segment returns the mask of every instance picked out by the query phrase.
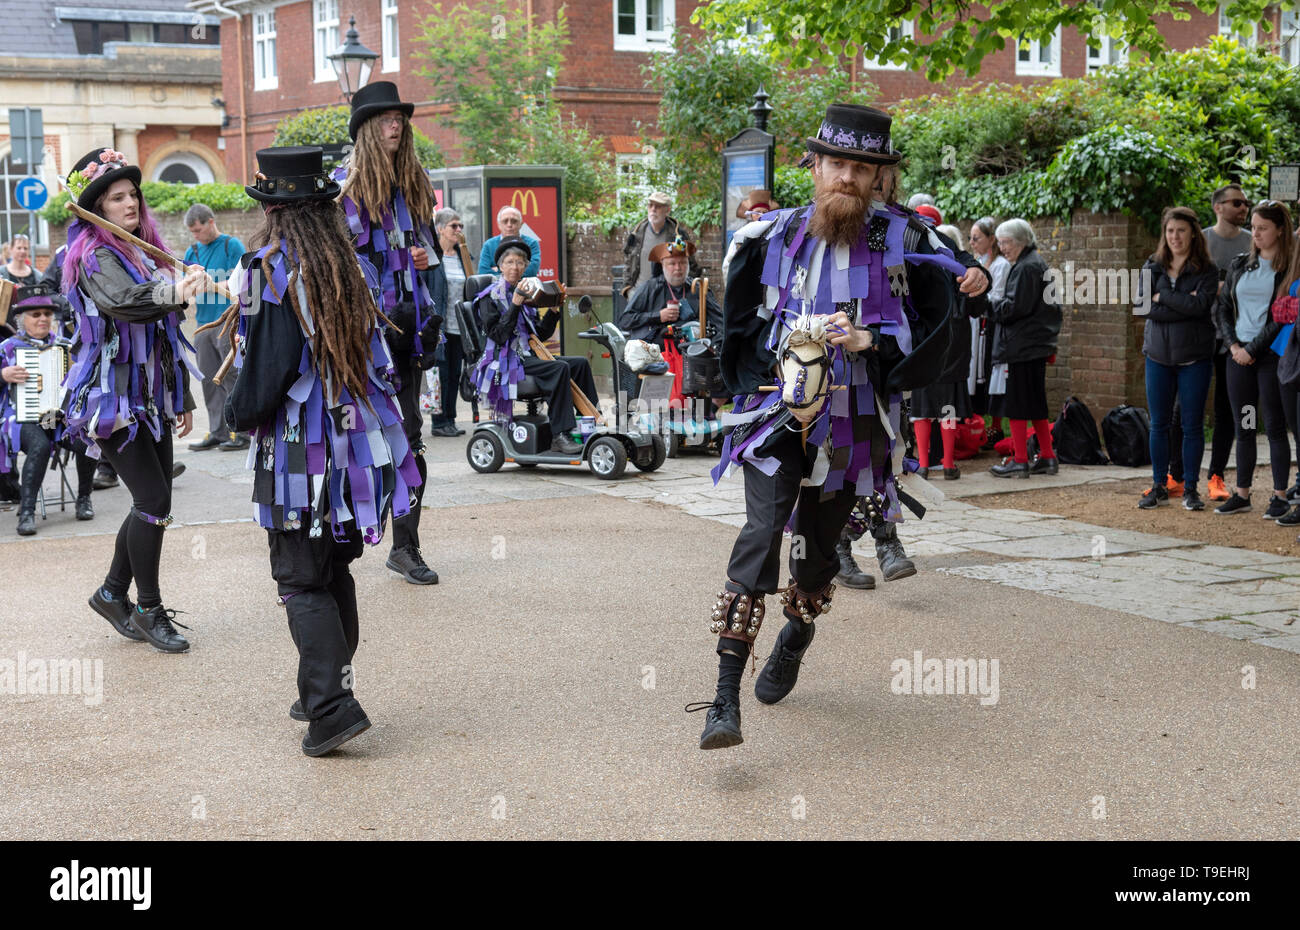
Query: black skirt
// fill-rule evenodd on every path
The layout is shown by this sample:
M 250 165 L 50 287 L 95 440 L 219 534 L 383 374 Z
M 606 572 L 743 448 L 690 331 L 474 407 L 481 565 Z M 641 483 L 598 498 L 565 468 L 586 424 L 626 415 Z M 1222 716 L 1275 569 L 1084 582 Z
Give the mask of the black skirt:
M 1045 385 L 1046 357 L 1029 361 L 1009 363 L 1006 392 L 1000 395 L 990 394 L 989 399 L 990 414 L 996 417 L 1023 420 L 1049 419 L 1049 411 Z
M 966 382 L 962 381 L 933 385 L 912 391 L 910 415 L 912 419 L 942 419 L 950 416 L 962 421 L 972 415 L 972 408 Z

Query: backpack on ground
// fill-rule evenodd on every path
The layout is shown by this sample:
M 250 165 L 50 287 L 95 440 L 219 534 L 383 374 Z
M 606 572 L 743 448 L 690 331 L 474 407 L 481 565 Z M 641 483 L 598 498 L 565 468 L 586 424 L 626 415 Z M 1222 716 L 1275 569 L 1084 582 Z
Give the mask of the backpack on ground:
M 1052 438 L 1054 450 L 1058 459 L 1062 464 L 1083 465 L 1106 465 L 1108 460 L 1101 447 L 1101 441 L 1095 421 L 1088 407 L 1076 397 L 1070 396 L 1063 405 L 1060 414 L 1052 429 Z
M 1134 467 L 1150 465 L 1149 438 L 1149 420 L 1147 412 L 1143 409 L 1127 405 L 1119 405 L 1107 413 L 1102 422 L 1102 429 L 1107 451 L 1113 464 Z

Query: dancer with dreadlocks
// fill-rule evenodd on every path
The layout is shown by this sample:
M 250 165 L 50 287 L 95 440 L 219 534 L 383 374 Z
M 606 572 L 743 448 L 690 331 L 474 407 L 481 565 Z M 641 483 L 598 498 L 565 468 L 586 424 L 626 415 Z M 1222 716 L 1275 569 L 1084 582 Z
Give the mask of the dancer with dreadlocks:
M 747 520 L 732 549 L 725 585 L 712 609 L 712 632 L 718 635 L 719 671 L 715 699 L 686 709 L 709 709 L 699 748 L 724 748 L 742 743 L 738 686 L 764 617 L 764 595 L 776 591 L 783 529 L 791 527 L 790 579 L 781 596 L 786 622 L 755 685 L 756 698 L 771 705 L 785 698 L 795 686 L 801 659 L 813 639 L 815 618 L 829 609 L 839 564 L 835 544 L 860 495 L 870 495 L 890 524 L 901 519 L 895 476 L 902 472 L 899 408 L 901 391 L 924 384 L 946 354 L 959 274 L 964 292 L 981 293 L 989 286 L 986 272 L 966 269 L 922 223 L 872 197 L 880 170 L 902 158 L 890 145 L 890 115 L 874 108 L 838 104 L 830 106 L 816 137 L 808 140 L 816 196 L 812 205 L 772 212 L 736 231 L 723 269 L 726 281 L 721 359 L 724 381 L 737 398 L 736 428 L 725 440 L 715 480 L 734 467 L 744 469 Z
M 370 721 L 351 690 L 351 668 L 359 634 L 357 598 L 349 566 L 368 545 L 380 543 L 390 508 L 396 522 L 408 511 L 410 488 L 421 479 L 405 435 L 391 378 L 391 358 L 379 326 L 387 321 L 376 307 L 374 269 L 355 255 L 337 204 L 338 186 L 324 172 L 320 147 L 286 147 L 258 151 L 258 182 L 245 190 L 266 208 L 265 222 L 241 262 L 238 304 L 215 322 L 235 345 L 236 328 L 243 347 L 239 378 L 224 411 L 229 428 L 253 433 L 248 465 L 254 472 L 254 519 L 267 530 L 271 569 L 299 656 L 297 699 L 289 716 L 311 722 L 301 748 L 309 757 L 326 754 L 369 727 Z
M 356 147 L 332 177 L 341 184 L 342 202 L 358 254 L 367 259 L 379 273 L 382 311 L 394 325 L 386 334 L 393 359 L 404 428 L 420 474 L 409 514 L 394 519 L 392 548 L 386 566 L 414 584 L 437 584 L 439 576 L 425 564 L 420 548 L 419 521 L 427 469 L 423 456 L 422 419 L 419 402 L 423 372 L 434 365 L 441 319 L 433 310 L 431 299 L 418 273 L 441 262 L 441 247 L 430 227 L 434 210 L 432 187 L 415 154 L 411 116 L 415 105 L 400 101 L 395 84 L 377 81 L 362 88 L 352 98 L 349 131 Z
M 70 228 L 61 286 L 76 313 L 78 342 L 65 386 L 66 437 L 84 443 L 90 456 L 108 461 L 131 493 L 133 504 L 117 535 L 112 563 L 102 586 L 91 595 L 89 605 L 127 639 L 146 640 L 160 652 L 186 652 L 190 644 L 173 626 L 176 611 L 164 608 L 158 583 L 164 529 L 171 523 L 172 429 L 182 438 L 192 429 L 189 377 L 202 378 L 191 357 L 194 351 L 180 331 L 187 301 L 213 285 L 203 268 L 191 265 L 182 278 L 155 263 L 143 250 L 95 224 L 79 221 Z M 167 249 L 140 190 L 141 172 L 118 152 L 105 148 L 87 154 L 68 177 L 67 185 L 79 205 L 163 251 Z M 134 578 L 139 603 L 132 606 L 127 593 Z

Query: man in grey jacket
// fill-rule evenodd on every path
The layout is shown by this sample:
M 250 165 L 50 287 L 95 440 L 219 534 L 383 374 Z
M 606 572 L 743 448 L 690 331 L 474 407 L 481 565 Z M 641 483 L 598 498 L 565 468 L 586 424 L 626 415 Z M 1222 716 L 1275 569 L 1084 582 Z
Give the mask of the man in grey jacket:
M 679 236 L 688 242 L 693 242 L 693 237 L 688 229 L 671 216 L 672 200 L 670 195 L 660 190 L 649 194 L 647 205 L 647 219 L 642 221 L 629 233 L 624 249 L 625 272 L 622 293 L 625 298 L 637 285 L 652 276 L 654 263 L 649 256 L 656 245 L 675 241 Z M 689 276 L 694 279 L 703 275 L 703 271 L 692 254 L 689 260 Z

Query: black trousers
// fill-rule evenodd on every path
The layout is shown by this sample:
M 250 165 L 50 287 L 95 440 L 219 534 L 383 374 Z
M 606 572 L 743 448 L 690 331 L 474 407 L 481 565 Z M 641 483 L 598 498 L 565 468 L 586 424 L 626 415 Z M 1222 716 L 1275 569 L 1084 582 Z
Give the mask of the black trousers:
M 124 428 L 99 443 L 103 460 L 108 461 L 132 495 L 133 509 L 126 515 L 117 535 L 113 559 L 103 585 L 116 596 L 125 595 L 134 577 L 138 600 L 145 608 L 160 603 L 159 573 L 164 527 L 143 519 L 140 513 L 160 520 L 170 516 L 173 460 L 171 424 L 164 424 L 161 438 L 156 441 L 145 426 L 140 426 L 135 438 L 118 451 L 127 434 Z
M 395 356 L 394 361 L 402 383 L 397 395 L 405 434 L 413 453 L 420 476 L 420 483 L 408 514 L 393 519 L 392 545 L 394 550 L 409 546 L 420 548 L 419 531 L 420 513 L 427 473 L 427 467 L 423 454 L 424 444 L 422 434 L 423 418 L 419 404 L 423 375 L 409 354 Z
M 1243 366 L 1230 359 L 1227 363 L 1227 382 L 1234 418 L 1236 434 L 1237 471 L 1236 486 L 1250 489 L 1256 464 L 1256 432 L 1260 422 L 1264 425 L 1268 439 L 1273 490 L 1287 489 L 1290 465 L 1290 447 L 1277 372 L 1278 357 L 1266 349 L 1251 365 Z
M 557 356 L 555 361 L 546 361 L 534 356 L 525 356 L 522 361 L 525 372 L 534 378 L 541 390 L 546 394 L 549 419 L 553 437 L 572 431 L 576 425 L 571 389 L 569 382 L 571 378 L 594 405 L 599 406 L 594 377 L 588 360 L 584 357 Z
M 20 499 L 20 510 L 34 508 L 37 496 L 46 475 L 53 445 L 53 431 L 44 429 L 37 423 L 24 423 L 20 429 L 20 449 L 26 455 L 21 474 Z M 71 445 L 75 454 L 77 477 L 77 497 L 89 497 L 92 492 L 95 461 L 86 455 L 84 445 L 74 441 Z
M 779 564 L 783 530 L 797 504 L 789 562 L 790 574 L 802 590 L 815 591 L 830 583 L 840 568 L 835 546 L 859 495 L 855 489 L 844 489 L 823 499 L 821 486 L 800 487 L 810 459 L 799 433 L 788 432 L 768 447 L 782 464 L 771 477 L 749 463 L 744 466 L 746 521 L 735 542 L 728 565 L 728 588 L 749 593 L 773 593 L 779 586 Z M 888 456 L 887 437 L 876 415 L 855 417 L 854 429 L 871 437 L 873 465 L 883 467 Z M 863 487 L 870 487 L 870 476 L 861 475 Z
M 443 347 L 444 359 L 437 365 L 441 392 L 441 412 L 431 417 L 431 427 L 436 428 L 442 426 L 453 426 L 456 418 L 456 407 L 462 370 L 465 358 L 462 344 L 458 335 L 448 335 Z
M 291 636 L 299 654 L 297 682 L 302 708 L 312 720 L 318 719 L 341 704 L 354 699 L 352 688 L 352 661 L 359 639 L 358 608 L 350 564 L 362 555 L 364 543 L 353 522 L 344 541 L 336 541 L 327 525 L 320 537 L 310 538 L 308 528 L 287 532 L 267 530 L 271 572 L 286 609 Z

